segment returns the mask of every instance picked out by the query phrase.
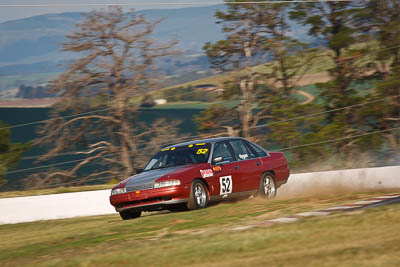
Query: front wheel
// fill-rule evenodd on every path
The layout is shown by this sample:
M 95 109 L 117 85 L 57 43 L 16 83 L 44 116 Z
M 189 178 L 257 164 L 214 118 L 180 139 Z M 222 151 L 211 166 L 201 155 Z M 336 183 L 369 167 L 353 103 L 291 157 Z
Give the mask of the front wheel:
M 188 203 L 187 202 L 187 207 L 189 210 L 193 210 L 197 209 L 206 208 L 208 204 L 209 194 L 208 190 L 204 183 L 200 180 L 194 180 L 192 183 L 191 190 Z
M 120 216 L 123 220 L 128 220 L 138 218 L 141 216 L 141 212 L 139 211 L 140 212 L 135 212 L 127 210 L 125 211 L 123 211 L 119 212 Z
M 274 198 L 276 195 L 277 191 L 273 173 L 268 172 L 264 174 L 261 179 L 259 189 L 259 193 L 262 197 L 269 198 Z

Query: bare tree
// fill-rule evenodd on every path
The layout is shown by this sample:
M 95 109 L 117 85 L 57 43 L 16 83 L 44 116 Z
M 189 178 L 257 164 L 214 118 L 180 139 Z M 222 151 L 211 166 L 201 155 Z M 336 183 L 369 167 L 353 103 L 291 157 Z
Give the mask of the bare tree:
M 189 136 L 184 134 L 179 134 L 179 130 L 178 125 L 182 123 L 181 121 L 176 121 L 170 122 L 163 118 L 162 119 L 158 119 L 148 126 L 144 125 L 143 128 L 147 129 L 147 134 L 141 144 L 141 153 L 137 155 L 137 159 L 136 160 L 137 166 L 143 167 L 148 161 L 150 156 L 161 150 L 164 147 L 173 144 L 179 143 L 188 140 Z
M 155 76 L 156 71 L 155 64 L 158 58 L 178 53 L 173 48 L 177 41 L 164 44 L 159 44 L 151 38 L 155 27 L 162 21 L 150 22 L 134 12 L 124 13 L 121 8 L 112 7 L 107 10 L 95 11 L 88 14 L 83 22 L 77 25 L 77 29 L 71 34 L 67 36 L 69 40 L 63 46 L 63 50 L 77 54 L 79 58 L 70 63 L 68 70 L 59 77 L 53 84 L 52 90 L 61 94 L 61 101 L 51 110 L 51 120 L 47 121 L 39 131 L 40 137 L 35 140 L 35 145 L 51 146 L 51 149 L 40 160 L 49 159 L 64 151 L 73 149 L 80 150 L 79 154 L 83 155 L 84 159 L 68 170 L 61 170 L 44 173 L 39 177 L 47 183 L 56 182 L 67 182 L 77 179 L 78 171 L 90 164 L 108 164 L 109 167 L 91 171 L 86 179 L 102 175 L 111 175 L 115 177 L 126 177 L 134 173 L 136 165 L 135 158 L 140 141 L 149 131 L 138 133 L 136 129 L 137 123 L 137 105 L 131 102 L 133 97 L 146 92 L 155 88 L 156 81 L 160 80 L 160 75 Z

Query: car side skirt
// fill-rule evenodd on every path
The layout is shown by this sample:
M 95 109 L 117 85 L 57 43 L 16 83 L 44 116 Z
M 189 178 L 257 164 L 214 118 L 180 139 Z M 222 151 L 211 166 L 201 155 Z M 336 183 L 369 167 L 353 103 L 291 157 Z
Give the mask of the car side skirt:
M 211 196 L 210 198 L 210 202 L 214 202 L 226 200 L 237 198 L 245 197 L 253 195 L 257 193 L 257 190 L 252 190 L 250 191 L 246 191 L 233 193 L 226 195 L 221 195 Z

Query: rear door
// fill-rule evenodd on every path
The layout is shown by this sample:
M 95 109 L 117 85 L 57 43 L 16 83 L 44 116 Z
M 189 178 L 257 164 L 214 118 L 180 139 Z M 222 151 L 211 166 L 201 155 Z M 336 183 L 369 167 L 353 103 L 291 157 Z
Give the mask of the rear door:
M 249 152 L 250 152 L 250 156 L 251 158 L 256 160 L 256 164 L 257 166 L 255 170 L 256 172 L 255 176 L 256 178 L 249 181 L 250 187 L 250 188 L 254 189 L 258 189 L 260 184 L 261 177 L 263 173 L 265 168 L 262 158 L 265 157 L 269 157 L 269 155 L 256 145 L 250 142 L 246 141 L 244 141 Z
M 253 152 L 248 148 L 243 140 L 239 139 L 235 139 L 229 141 L 234 153 L 236 159 L 236 163 L 234 167 L 237 174 L 240 186 L 240 192 L 247 191 L 251 191 L 257 189 L 260 179 L 260 173 L 262 170 L 261 163 L 259 159 L 255 157 Z

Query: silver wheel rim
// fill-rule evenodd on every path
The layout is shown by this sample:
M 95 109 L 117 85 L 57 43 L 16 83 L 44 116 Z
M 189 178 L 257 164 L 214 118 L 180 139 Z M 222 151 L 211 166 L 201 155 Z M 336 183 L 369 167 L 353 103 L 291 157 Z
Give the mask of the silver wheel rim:
M 276 191 L 274 182 L 271 177 L 267 176 L 264 179 L 264 192 L 265 196 L 270 197 L 276 196 L 275 195 L 275 191 Z
M 195 186 L 194 194 L 196 201 L 196 203 L 200 206 L 204 206 L 206 202 L 206 193 L 204 188 L 201 184 L 197 183 Z

